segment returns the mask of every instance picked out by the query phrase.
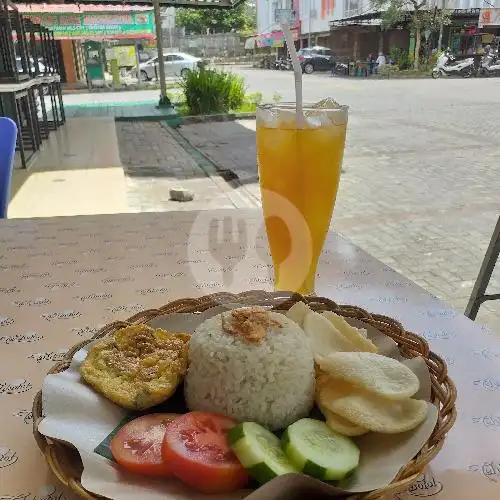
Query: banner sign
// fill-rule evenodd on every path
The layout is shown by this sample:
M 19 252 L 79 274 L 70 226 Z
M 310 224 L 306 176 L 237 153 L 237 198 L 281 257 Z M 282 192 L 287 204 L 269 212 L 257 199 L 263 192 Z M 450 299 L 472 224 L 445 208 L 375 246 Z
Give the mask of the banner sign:
M 486 8 L 480 10 L 479 23 L 480 28 L 488 26 L 500 26 L 500 8 Z
M 69 13 L 54 14 L 40 13 L 26 13 L 22 15 L 27 17 L 33 22 L 53 30 L 55 39 L 82 39 L 125 38 L 149 38 L 154 36 L 155 31 L 153 11 L 144 12 L 112 13 L 83 13 L 79 14 Z

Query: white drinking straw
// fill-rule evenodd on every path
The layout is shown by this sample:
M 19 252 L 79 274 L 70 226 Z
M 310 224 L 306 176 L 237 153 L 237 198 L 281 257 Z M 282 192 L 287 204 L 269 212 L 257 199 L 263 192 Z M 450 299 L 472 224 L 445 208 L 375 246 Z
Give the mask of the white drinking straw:
M 296 106 L 296 114 L 297 128 L 303 128 L 304 118 L 302 96 L 302 71 L 296 51 L 291 31 L 287 20 L 282 20 L 281 25 L 292 62 L 295 82 Z

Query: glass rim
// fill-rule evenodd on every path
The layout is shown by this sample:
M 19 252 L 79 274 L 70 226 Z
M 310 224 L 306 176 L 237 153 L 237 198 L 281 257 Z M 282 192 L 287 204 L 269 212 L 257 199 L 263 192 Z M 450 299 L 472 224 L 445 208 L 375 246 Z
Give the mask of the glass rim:
M 349 106 L 345 105 L 338 105 L 334 107 L 316 107 L 318 103 L 306 102 L 303 105 L 303 111 L 327 111 L 331 112 L 335 111 L 340 112 L 346 112 L 349 110 Z M 257 110 L 283 109 L 296 110 L 296 102 L 280 102 L 278 103 L 268 102 L 257 104 Z

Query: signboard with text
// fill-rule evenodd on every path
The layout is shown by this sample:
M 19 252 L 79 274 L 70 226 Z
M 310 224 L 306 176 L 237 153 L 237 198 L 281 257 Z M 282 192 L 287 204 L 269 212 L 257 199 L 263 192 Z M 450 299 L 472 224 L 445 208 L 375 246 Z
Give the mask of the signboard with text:
M 52 30 L 56 39 L 81 39 L 146 38 L 154 37 L 155 30 L 153 12 L 147 11 L 145 12 L 111 13 L 83 13 L 79 14 L 69 13 L 58 14 L 32 13 L 22 14 L 34 22 L 42 25 Z
M 486 9 L 481 9 L 479 19 L 479 26 L 480 28 L 488 26 L 500 26 L 500 8 L 484 8 Z

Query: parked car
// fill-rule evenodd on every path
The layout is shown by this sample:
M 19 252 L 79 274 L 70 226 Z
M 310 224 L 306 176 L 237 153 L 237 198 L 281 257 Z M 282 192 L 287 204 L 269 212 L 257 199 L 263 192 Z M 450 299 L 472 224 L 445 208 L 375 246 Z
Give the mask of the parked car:
M 184 76 L 188 72 L 204 66 L 205 62 L 201 59 L 185 53 L 177 52 L 175 53 L 164 53 L 163 55 L 165 63 L 165 72 L 167 77 L 180 76 Z M 139 68 L 139 77 L 143 80 L 150 80 L 158 76 L 158 56 L 156 56 L 146 62 L 140 63 Z
M 311 74 L 315 71 L 324 71 L 333 70 L 335 66 L 334 56 L 330 48 L 315 46 L 314 47 L 301 49 L 298 52 L 298 56 L 303 72 L 307 74 Z

